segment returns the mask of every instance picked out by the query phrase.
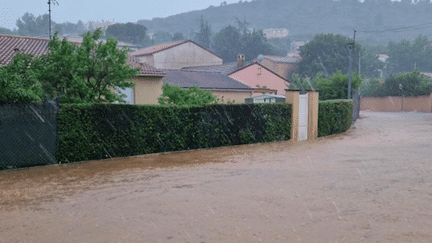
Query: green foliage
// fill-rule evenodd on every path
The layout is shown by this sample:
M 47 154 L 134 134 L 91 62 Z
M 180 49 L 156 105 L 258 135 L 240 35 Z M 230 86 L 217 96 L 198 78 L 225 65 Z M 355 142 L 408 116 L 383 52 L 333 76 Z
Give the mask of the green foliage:
M 325 101 L 319 101 L 318 120 L 318 137 L 326 136 L 340 133 L 344 132 L 348 130 L 352 124 L 353 100 L 327 100 Z
M 345 99 L 349 98 L 348 97 L 348 88 L 349 76 L 348 74 L 344 75 L 340 71 L 336 71 L 333 75 L 329 77 L 325 77 L 319 72 L 312 81 L 313 88 L 319 91 L 319 100 Z M 351 83 L 351 94 L 354 94 L 358 89 L 362 81 L 357 73 L 353 73 Z
M 292 81 L 290 89 L 300 89 L 303 93 L 307 90 L 319 90 L 319 100 L 347 99 L 348 93 L 347 95 L 348 88 L 349 74 L 343 75 L 340 71 L 336 71 L 333 75 L 329 77 L 325 77 L 322 73 L 318 73 L 313 79 L 304 78 L 299 75 L 295 74 L 292 75 Z M 351 83 L 351 87 L 352 89 L 351 94 L 354 94 L 359 88 L 362 81 L 357 73 L 353 73 Z
M 3 34 L 14 35 L 17 34 L 13 31 L 9 29 L 0 27 L 0 34 Z
M 404 72 L 409 72 L 414 70 L 415 68 L 421 71 L 430 71 L 432 68 L 432 47 L 428 46 L 429 42 L 430 42 L 426 36 L 419 35 L 413 42 L 409 41 L 405 39 L 397 43 L 390 41 L 388 47 L 389 51 L 388 53 L 389 57 L 387 61 L 387 67 L 385 71 L 386 76 L 393 74 Z
M 16 24 L 18 28 L 18 34 L 20 35 L 31 36 L 40 36 L 44 35 L 47 36 L 49 32 L 49 15 L 47 14 L 41 15 L 37 17 L 30 13 L 26 12 L 23 16 L 16 21 Z M 56 22 L 52 21 L 52 26 L 54 26 Z
M 176 41 L 185 39 L 185 38 L 181 32 L 177 32 L 173 34 L 172 41 Z
M 80 46 L 70 43 L 66 39 L 60 40 L 55 35 L 49 44 L 50 53 L 43 57 L 43 68 L 41 72 L 41 80 L 43 81 L 45 90 L 52 96 L 61 96 L 61 103 L 92 103 L 113 102 L 115 101 L 124 102 L 122 96 L 113 91 L 118 87 L 122 88 L 133 87 L 133 83 L 125 80 L 136 76 L 139 70 L 131 68 L 127 63 L 128 49 L 121 50 L 117 48 L 117 40 L 110 38 L 104 43 L 98 41 L 102 33 L 99 28 L 92 35 L 89 31 L 85 36 Z
M 84 34 L 87 30 L 87 29 L 84 23 L 81 20 L 76 23 L 76 24 L 68 22 L 55 24 L 53 28 L 54 32 L 56 32 L 60 35 L 72 35 L 74 34 L 79 35 Z
M 387 77 L 384 81 L 380 81 L 376 79 L 369 80 L 362 85 L 360 90 L 362 96 L 372 96 L 376 97 L 393 96 L 416 96 L 429 95 L 432 91 L 432 79 L 428 78 L 423 75 L 417 70 L 407 73 L 402 73 L 394 75 Z
M 214 40 L 214 44 L 213 48 L 214 52 L 223 58 L 224 62 L 235 62 L 237 54 L 241 53 L 241 35 L 238 30 L 234 27 L 230 25 L 230 26 L 224 28 L 215 35 Z
M 158 30 L 155 34 L 154 32 L 153 39 L 153 45 L 155 45 L 163 43 L 170 42 L 172 41 L 172 37 L 170 33 Z
M 287 104 L 215 105 L 196 107 L 183 107 L 144 105 L 140 106 L 111 104 L 83 105 L 69 104 L 61 107 L 58 119 L 60 124 L 59 137 L 60 135 L 59 151 L 56 157 L 59 162 L 69 162 L 131 156 L 135 155 L 188 149 L 207 148 L 242 144 L 286 140 L 290 139 L 291 125 L 291 105 Z
M 163 93 L 158 99 L 159 104 L 164 105 L 189 106 L 200 106 L 210 104 L 216 102 L 216 97 L 212 95 L 212 92 L 203 90 L 197 86 L 193 86 L 187 89 L 185 89 L 178 85 L 173 85 L 166 83 L 162 87 Z
M 327 77 L 340 70 L 344 73 L 348 73 L 349 53 L 347 44 L 354 41 L 351 39 L 340 35 L 326 34 L 317 34 L 312 41 L 309 42 L 300 48 L 302 59 L 299 64 L 299 72 L 302 76 L 315 77 L 320 72 L 324 73 Z M 353 69 L 358 71 L 358 62 L 360 57 L 362 75 L 367 76 L 379 76 L 377 69 L 381 69 L 385 65 L 377 59 L 379 57 L 374 54 L 370 53 L 363 49 L 359 43 L 356 43 L 355 47 L 352 51 L 351 55 L 353 60 Z M 358 54 L 361 50 L 361 56 Z
M 14 56 L 10 64 L 6 66 L 0 66 L 0 104 L 13 103 L 20 103 L 37 102 L 43 99 L 44 92 L 41 84 L 38 80 L 38 74 L 39 70 L 37 64 L 36 58 L 29 54 L 19 54 Z
M 274 49 L 267 41 L 263 36 L 263 32 L 255 29 L 251 32 L 247 32 L 246 25 L 240 25 L 238 29 L 230 25 L 231 26 L 226 27 L 217 33 L 214 38 L 214 44 L 212 48 L 214 52 L 223 58 L 225 62 L 235 62 L 236 60 L 237 54 L 245 54 L 247 62 L 251 60 L 261 54 L 267 55 L 275 53 Z
M 206 48 L 210 48 L 211 36 L 211 27 L 208 23 L 208 22 L 204 20 L 202 15 L 201 14 L 200 23 L 200 28 L 198 32 L 195 37 L 197 42 Z
M 151 40 L 146 34 L 147 28 L 143 25 L 131 23 L 127 23 L 125 24 L 116 24 L 108 26 L 105 32 L 106 37 L 111 37 L 115 38 L 119 41 L 121 41 L 134 44 L 141 46 L 148 46 Z

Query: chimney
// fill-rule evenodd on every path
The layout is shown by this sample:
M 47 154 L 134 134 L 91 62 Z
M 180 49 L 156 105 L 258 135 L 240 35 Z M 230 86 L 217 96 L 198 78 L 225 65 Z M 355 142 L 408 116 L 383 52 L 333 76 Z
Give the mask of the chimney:
M 245 55 L 243 54 L 238 54 L 237 57 L 237 68 L 239 68 L 243 66 L 245 62 Z

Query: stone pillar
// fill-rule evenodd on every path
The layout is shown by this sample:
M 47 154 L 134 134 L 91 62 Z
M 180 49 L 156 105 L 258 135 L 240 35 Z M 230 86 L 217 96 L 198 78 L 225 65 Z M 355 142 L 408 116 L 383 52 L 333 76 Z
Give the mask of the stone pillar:
M 317 139 L 318 135 L 318 116 L 319 96 L 319 92 L 315 91 L 308 91 L 308 134 L 307 138 L 308 140 L 312 140 Z
M 300 90 L 285 90 L 286 92 L 286 96 L 285 94 L 287 104 L 292 104 L 292 115 L 291 134 L 291 140 L 297 141 L 298 140 L 299 126 L 299 96 Z

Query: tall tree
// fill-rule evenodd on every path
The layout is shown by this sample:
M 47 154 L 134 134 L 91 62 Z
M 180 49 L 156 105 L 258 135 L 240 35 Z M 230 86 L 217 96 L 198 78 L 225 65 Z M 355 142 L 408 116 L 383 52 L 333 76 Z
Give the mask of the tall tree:
M 126 80 L 137 75 L 138 69 L 131 68 L 127 63 L 128 49 L 117 49 L 117 40 L 110 38 L 104 43 L 98 41 L 102 35 L 102 31 L 99 29 L 93 33 L 87 32 L 84 37 L 82 44 L 78 46 L 69 42 L 64 38 L 61 42 L 55 34 L 49 44 L 50 52 L 43 59 L 43 67 L 40 79 L 44 82 L 45 90 L 52 96 L 60 96 L 63 103 L 90 103 L 113 102 L 115 101 L 124 102 L 123 97 L 115 92 L 115 88 L 122 88 L 133 87 L 133 83 Z
M 23 16 L 16 21 L 16 24 L 18 28 L 18 34 L 28 36 L 33 36 L 48 35 L 49 29 L 49 15 L 47 14 L 41 15 L 37 17 L 30 13 L 26 12 Z M 52 25 L 55 25 L 54 21 Z
M 172 41 L 176 41 L 185 39 L 185 38 L 181 32 L 178 32 L 174 33 L 174 34 L 172 38 Z
M 150 38 L 146 35 L 147 28 L 143 25 L 131 23 L 128 23 L 124 24 L 116 24 L 108 26 L 104 34 L 108 37 L 113 37 L 120 41 L 121 41 L 138 45 L 143 46 L 150 42 Z
M 224 62 L 236 62 L 236 56 L 242 52 L 241 36 L 238 30 L 234 27 L 230 25 L 224 28 L 215 35 L 214 40 L 214 44 L 213 48 L 216 53 L 223 58 Z
M 386 76 L 397 73 L 404 72 L 409 72 L 415 69 L 422 71 L 430 71 L 432 68 L 432 48 L 429 44 L 429 39 L 425 36 L 420 35 L 412 42 L 405 39 L 397 43 L 390 41 L 388 47 L 389 51 L 388 53 L 389 57 L 387 61 Z
M 302 76 L 314 77 L 318 72 L 322 72 L 327 76 L 329 76 L 341 69 L 342 73 L 348 73 L 348 48 L 347 44 L 354 41 L 351 39 L 340 35 L 326 34 L 317 34 L 312 41 L 309 42 L 300 48 L 300 54 L 302 58 L 299 64 L 299 71 Z M 355 48 L 352 52 L 352 57 L 359 57 L 358 53 L 361 47 L 357 42 Z
M 207 20 L 206 22 L 201 14 L 200 23 L 200 29 L 196 35 L 196 41 L 203 46 L 207 48 L 210 48 L 211 34 L 211 25 L 210 27 Z
M 169 42 L 173 41 L 172 40 L 172 35 L 170 33 L 163 31 L 157 31 L 153 36 L 153 44 L 159 44 Z

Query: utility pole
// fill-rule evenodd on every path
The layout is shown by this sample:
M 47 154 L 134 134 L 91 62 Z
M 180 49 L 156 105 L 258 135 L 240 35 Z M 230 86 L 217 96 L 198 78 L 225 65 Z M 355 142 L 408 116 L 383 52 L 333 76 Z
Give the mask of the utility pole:
M 59 5 L 58 4 L 56 0 L 48 0 L 49 10 L 49 37 L 51 41 L 51 1 L 54 5 L 55 4 Z
M 354 41 L 353 43 L 349 43 L 349 74 L 348 91 L 348 99 L 351 99 L 351 91 L 352 75 L 352 63 L 351 52 L 353 48 L 354 50 L 355 44 L 355 35 L 356 31 L 354 28 Z

